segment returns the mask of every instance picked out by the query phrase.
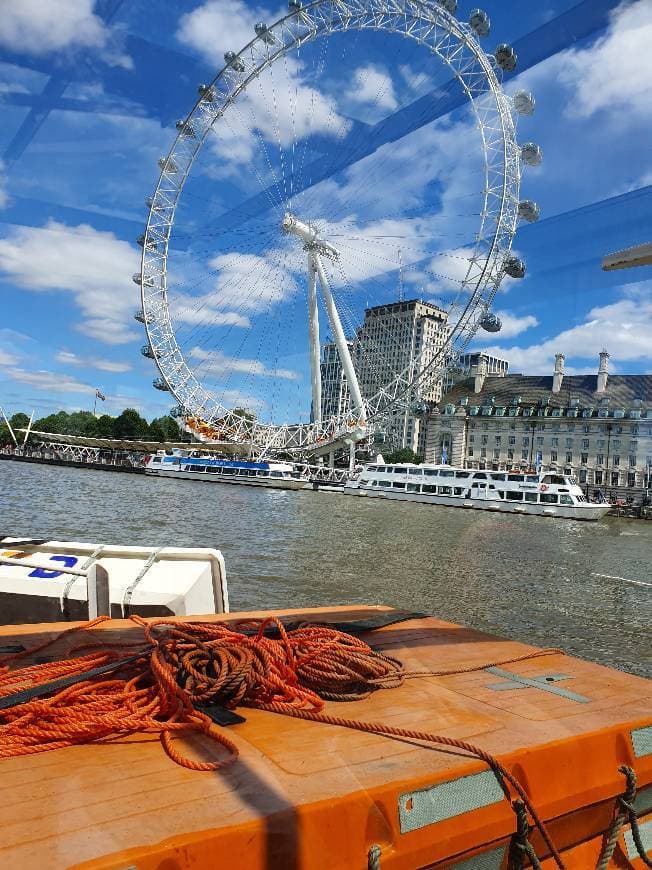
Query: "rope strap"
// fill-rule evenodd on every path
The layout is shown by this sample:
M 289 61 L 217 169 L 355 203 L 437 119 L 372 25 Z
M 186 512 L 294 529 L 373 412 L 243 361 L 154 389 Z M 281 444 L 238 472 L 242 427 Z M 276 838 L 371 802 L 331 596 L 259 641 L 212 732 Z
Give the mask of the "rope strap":
M 633 805 L 637 790 L 637 779 L 635 771 L 631 767 L 623 765 L 618 769 L 626 778 L 626 791 L 616 799 L 616 813 L 609 829 L 606 834 L 602 852 L 595 870 L 607 870 L 614 852 L 623 826 L 626 820 L 629 821 L 633 841 L 636 847 L 639 857 L 647 867 L 652 867 L 652 862 L 648 857 L 641 839 L 637 813 Z

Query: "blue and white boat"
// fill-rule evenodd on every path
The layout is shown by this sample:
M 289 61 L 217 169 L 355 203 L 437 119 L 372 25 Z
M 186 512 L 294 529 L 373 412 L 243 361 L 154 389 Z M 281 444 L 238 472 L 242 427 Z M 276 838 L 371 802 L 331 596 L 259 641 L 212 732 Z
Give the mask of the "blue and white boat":
M 223 459 L 190 450 L 175 449 L 171 453 L 161 450 L 147 458 L 145 465 L 146 473 L 162 477 L 180 478 L 251 486 L 287 489 L 301 489 L 311 485 L 307 471 L 291 463 L 274 461 L 264 462 Z

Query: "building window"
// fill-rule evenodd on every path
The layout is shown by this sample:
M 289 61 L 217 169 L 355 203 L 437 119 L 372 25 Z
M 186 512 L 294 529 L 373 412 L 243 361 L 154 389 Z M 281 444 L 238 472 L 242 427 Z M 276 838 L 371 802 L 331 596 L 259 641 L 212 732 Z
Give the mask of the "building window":
M 566 455 L 566 463 L 572 463 L 573 459 L 573 455 L 572 452 L 567 452 Z
M 494 459 L 498 460 L 500 457 L 500 450 L 498 449 L 494 449 L 493 455 Z
M 636 467 L 637 463 L 637 459 L 636 455 L 630 455 L 629 458 L 629 463 L 630 467 Z
M 601 471 L 595 471 L 594 476 L 596 485 L 601 485 L 603 482 L 603 472 Z
M 528 460 L 528 452 L 527 450 L 523 450 L 522 453 L 522 459 L 526 461 Z
M 482 437 L 482 444 L 485 445 L 488 443 L 488 436 L 483 434 Z
M 527 447 L 529 447 L 529 443 L 530 443 L 529 437 L 523 437 L 523 439 L 522 443 L 524 448 Z
M 469 435 L 469 442 L 472 443 L 474 442 L 474 435 L 473 433 Z
M 582 448 L 584 449 L 588 449 L 589 447 L 589 439 L 583 439 L 582 442 Z
M 486 430 L 488 429 L 488 424 L 486 421 L 482 426 L 483 429 Z
M 631 427 L 630 434 L 633 436 L 637 436 L 639 433 L 639 429 L 638 425 L 635 425 Z
M 614 486 L 618 486 L 619 484 L 619 476 L 618 472 L 612 472 L 611 477 L 611 485 Z
M 567 431 L 574 431 L 575 429 L 575 424 L 573 423 L 568 423 L 567 426 Z
M 581 452 L 581 464 L 585 465 L 586 464 L 588 463 L 588 453 L 583 452 L 582 454 Z
M 619 434 L 623 432 L 623 427 L 621 426 L 617 426 L 615 429 L 616 433 L 618 433 Z
M 605 440 L 603 439 L 598 439 L 596 443 L 598 449 L 604 449 L 605 445 Z
M 620 466 L 620 456 L 615 454 L 612 458 L 612 466 L 615 468 Z
M 510 423 L 510 430 L 515 430 L 516 428 L 516 423 Z
M 557 451 L 553 450 L 551 450 L 551 452 L 550 456 L 551 462 L 556 462 L 557 460 Z
M 541 447 L 544 443 L 544 438 L 540 436 L 538 437 L 537 438 L 537 446 Z
M 514 436 L 509 436 L 509 437 L 508 441 L 510 445 L 515 445 L 516 441 L 516 437 Z
M 590 431 L 590 426 L 589 424 L 585 424 L 584 426 L 583 424 L 583 432 L 588 434 L 591 430 Z
M 571 449 L 574 445 L 574 443 L 573 438 L 566 438 L 566 447 L 567 449 Z
M 558 447 L 559 439 L 558 437 L 553 437 L 551 440 L 551 446 L 554 448 Z
M 599 465 L 603 465 L 604 463 L 604 455 L 602 454 L 597 454 L 596 457 L 596 464 Z
M 637 452 L 638 448 L 638 442 L 636 441 L 631 441 L 629 446 L 630 452 L 630 453 L 634 454 Z
M 580 470 L 579 475 L 579 483 L 582 484 L 586 484 L 587 480 L 587 472 L 584 468 L 584 470 Z
M 618 449 L 621 447 L 621 443 L 620 439 L 614 439 L 612 443 L 612 445 L 614 449 Z
M 629 472 L 627 476 L 627 485 L 630 487 L 634 487 L 636 484 L 636 476 L 635 472 Z
M 481 448 L 481 457 L 484 458 L 486 457 L 486 448 Z
M 501 443 L 501 437 L 500 435 L 496 435 L 495 437 L 495 441 L 496 445 L 500 445 Z
M 474 453 L 474 449 L 472 447 L 468 449 L 468 455 L 469 457 L 473 457 Z
M 508 452 L 508 458 L 509 460 L 513 460 L 514 456 L 514 451 L 513 449 L 509 449 Z

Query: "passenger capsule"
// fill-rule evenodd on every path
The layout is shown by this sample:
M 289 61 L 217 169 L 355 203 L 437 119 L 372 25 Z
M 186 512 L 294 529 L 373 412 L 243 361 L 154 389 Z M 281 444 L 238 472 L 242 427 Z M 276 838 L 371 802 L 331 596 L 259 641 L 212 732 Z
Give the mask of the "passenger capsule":
M 520 114 L 525 116 L 529 116 L 533 114 L 535 108 L 536 102 L 534 97 L 531 93 L 524 90 L 518 90 L 513 97 L 513 104 L 516 111 Z
M 152 382 L 154 388 L 160 391 L 166 392 L 170 391 L 170 389 L 166 382 L 160 377 L 156 377 Z
M 513 255 L 509 255 L 504 262 L 504 270 L 507 275 L 514 278 L 521 279 L 525 277 L 526 271 L 526 267 L 523 260 Z
M 184 417 L 184 411 L 178 404 L 170 409 L 170 416 L 176 419 Z
M 483 38 L 489 36 L 491 25 L 490 18 L 486 12 L 480 9 L 474 9 L 470 14 L 469 22 L 471 27 L 479 38 Z
M 145 324 L 146 320 L 145 315 L 142 309 L 138 309 L 133 315 L 135 320 L 142 324 Z
M 224 59 L 226 64 L 238 72 L 244 72 L 245 68 L 244 63 L 241 58 L 232 51 L 229 51 L 224 54 Z
M 146 344 L 141 347 L 141 354 L 145 357 L 149 359 L 155 359 L 154 353 L 150 345 Z
M 176 128 L 182 136 L 189 138 L 195 138 L 196 135 L 193 127 L 188 121 L 178 120 L 175 125 Z
M 538 204 L 531 200 L 523 200 L 519 202 L 518 209 L 518 216 L 531 223 L 538 221 L 540 216 L 540 210 Z
M 216 95 L 215 91 L 213 87 L 205 84 L 200 84 L 198 88 L 198 92 L 204 101 L 211 103 L 215 101 Z
M 289 0 L 288 4 L 288 8 L 290 13 L 296 13 L 302 10 L 302 4 L 301 0 Z
M 410 414 L 414 416 L 423 416 L 428 413 L 429 408 L 425 401 L 418 400 L 413 403 L 410 407 Z
M 138 245 L 142 248 L 145 244 L 145 235 L 141 234 L 137 239 L 136 241 Z
M 178 166 L 172 158 L 160 158 L 158 161 L 158 165 L 161 170 L 170 174 L 174 174 L 178 172 Z
M 262 22 L 258 22 L 255 26 L 255 32 L 257 36 L 267 44 L 272 44 L 276 42 L 276 40 L 273 34 L 269 29 L 266 24 Z
M 133 282 L 140 286 L 154 287 L 154 281 L 153 277 L 149 275 L 144 275 L 144 280 L 140 273 L 135 273 L 132 277 Z
M 502 327 L 502 322 L 498 316 L 491 312 L 485 313 L 480 322 L 481 328 L 490 333 L 496 333 L 500 331 Z
M 527 165 L 535 167 L 541 164 L 543 157 L 542 150 L 537 144 L 530 142 L 522 144 L 521 149 L 521 160 Z
M 513 48 L 507 44 L 501 44 L 496 48 L 495 57 L 497 63 L 504 71 L 512 71 L 516 68 L 517 60 L 517 56 Z
M 457 0 L 437 0 L 438 4 L 444 8 L 448 12 L 453 15 L 457 12 Z

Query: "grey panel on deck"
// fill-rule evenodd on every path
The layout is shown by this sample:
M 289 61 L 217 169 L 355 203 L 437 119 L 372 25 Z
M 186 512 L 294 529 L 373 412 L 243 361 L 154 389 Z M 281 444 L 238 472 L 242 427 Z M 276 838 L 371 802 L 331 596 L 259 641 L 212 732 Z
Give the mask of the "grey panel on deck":
M 437 784 L 429 788 L 401 794 L 398 803 L 401 833 L 407 833 L 421 828 L 500 801 L 504 799 L 504 794 L 493 772 L 485 771 L 480 773 Z M 407 808 L 411 801 L 411 809 Z
M 481 853 L 460 863 L 452 864 L 449 870 L 500 870 L 505 853 L 506 847 L 497 848 L 499 849 Z
M 640 837 L 645 851 L 649 854 L 652 850 L 652 819 L 639 825 Z M 632 859 L 638 855 L 638 851 L 634 842 L 631 829 L 625 831 L 625 842 L 628 858 Z
M 652 754 L 652 725 L 631 731 L 631 736 L 635 757 L 641 757 Z
M 638 816 L 645 814 L 652 809 L 652 784 L 639 790 L 633 803 L 634 808 Z

